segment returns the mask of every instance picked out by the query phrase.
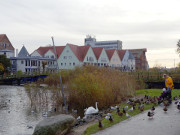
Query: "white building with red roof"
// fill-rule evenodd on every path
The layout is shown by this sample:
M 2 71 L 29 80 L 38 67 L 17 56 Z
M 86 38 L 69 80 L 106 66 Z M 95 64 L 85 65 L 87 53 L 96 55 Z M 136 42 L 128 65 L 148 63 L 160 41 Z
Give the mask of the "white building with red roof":
M 26 50 L 25 46 L 23 46 L 19 53 L 17 57 L 10 57 L 11 63 L 11 72 L 15 72 L 14 73 L 18 71 L 27 72 L 27 73 L 43 71 L 48 71 L 53 72 L 56 68 L 56 62 L 54 57 L 54 53 L 50 53 L 52 52 L 48 50 L 44 51 L 41 50 L 44 50 L 43 47 L 38 48 L 38 52 L 37 50 L 33 52 L 33 56 L 29 55 L 28 51 Z
M 104 67 L 109 66 L 109 59 L 107 54 L 104 48 L 102 47 L 96 47 L 92 48 L 92 49 L 96 57 L 97 61 L 97 66 Z
M 109 49 L 111 50 L 106 50 L 107 56 L 108 54 L 109 62 L 109 66 L 112 67 L 121 67 L 121 60 L 118 54 L 116 49 Z
M 127 50 L 117 50 L 119 56 L 121 60 L 121 70 L 126 71 L 133 71 L 137 68 L 134 67 L 136 67 L 135 63 L 135 59 L 131 52 Z
M 6 35 L 7 34 L 0 34 L 0 55 L 6 55 L 7 58 L 14 57 L 14 48 Z

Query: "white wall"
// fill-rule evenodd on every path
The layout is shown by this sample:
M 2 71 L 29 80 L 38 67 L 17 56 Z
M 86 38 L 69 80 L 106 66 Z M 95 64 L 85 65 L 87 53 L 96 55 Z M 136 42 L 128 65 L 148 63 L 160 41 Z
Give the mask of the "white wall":
M 44 55 L 44 57 L 49 58 L 55 58 L 55 54 L 50 50 L 48 50 Z
M 17 71 L 22 70 L 20 71 L 25 72 L 25 60 L 17 60 Z M 22 64 L 22 62 L 23 62 L 23 63 Z
M 113 67 L 121 67 L 121 61 L 118 54 L 116 50 L 115 50 L 113 55 L 112 56 L 111 60 L 110 61 L 110 66 Z
M 109 65 L 109 59 L 106 52 L 104 48 L 103 49 L 99 57 L 98 62 L 99 66 L 103 66 L 103 67 Z M 104 64 L 105 64 L 106 65 L 104 65 Z
M 6 56 L 7 58 L 14 57 L 14 52 L 13 51 L 11 52 L 8 51 L 8 52 L 0 52 L 0 55 L 4 55 L 4 53 L 6 53 Z
M 33 57 L 42 57 L 36 50 L 30 55 Z
M 84 63 L 79 61 L 79 60 L 75 55 L 71 49 L 67 44 L 66 46 L 62 52 L 58 59 L 58 64 L 61 70 L 62 69 L 72 69 L 76 66 L 80 66 Z

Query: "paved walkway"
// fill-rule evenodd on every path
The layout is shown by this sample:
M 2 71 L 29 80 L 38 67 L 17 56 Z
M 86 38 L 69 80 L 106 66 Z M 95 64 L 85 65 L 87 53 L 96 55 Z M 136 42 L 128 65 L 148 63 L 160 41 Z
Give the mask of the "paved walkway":
M 111 127 L 101 131 L 95 134 L 96 135 L 180 135 L 180 113 L 177 108 L 173 101 L 173 103 L 168 107 L 168 111 L 166 113 L 163 111 L 163 107 L 160 106 L 156 107 L 155 114 L 153 119 L 149 119 L 147 115 L 148 110 L 144 112 L 131 118 L 126 120 Z

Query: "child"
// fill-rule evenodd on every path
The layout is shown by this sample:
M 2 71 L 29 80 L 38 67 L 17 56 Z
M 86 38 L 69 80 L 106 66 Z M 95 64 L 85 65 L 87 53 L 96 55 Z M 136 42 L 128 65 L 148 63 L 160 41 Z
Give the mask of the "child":
M 158 100 L 163 99 L 165 99 L 166 98 L 171 105 L 172 100 L 171 102 L 171 90 L 169 88 L 165 89 L 167 88 L 163 88 L 163 92 L 161 94 L 158 98 Z
M 167 95 L 166 88 L 161 89 L 163 90 L 163 91 L 159 97 L 157 98 L 159 99 L 163 98 L 163 100 L 166 96 L 167 98 Z

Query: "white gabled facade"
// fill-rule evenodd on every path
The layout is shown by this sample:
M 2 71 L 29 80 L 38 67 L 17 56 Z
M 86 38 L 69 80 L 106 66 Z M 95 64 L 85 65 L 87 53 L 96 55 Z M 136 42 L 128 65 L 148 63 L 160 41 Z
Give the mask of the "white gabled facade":
M 114 50 L 113 54 L 109 63 L 111 64 L 108 64 L 112 67 L 121 67 L 121 60 L 116 50 Z
M 104 67 L 105 66 L 109 66 L 109 59 L 104 48 L 103 48 L 99 57 L 98 62 L 98 66 Z
M 36 49 L 31 55 L 31 57 L 42 57 L 42 56 Z
M 135 69 L 135 59 L 133 55 L 132 55 L 130 51 L 126 50 L 126 51 L 123 57 L 122 62 L 122 69 L 126 71 L 134 71 Z
M 45 58 L 55 58 L 55 55 L 52 49 L 51 49 L 47 51 L 44 55 Z
M 58 62 L 60 69 L 72 69 L 76 66 L 80 66 L 84 63 L 78 60 L 80 59 L 78 59 L 73 51 L 68 44 L 67 44 L 65 48 L 63 50 L 61 54 L 58 59 Z
M 84 58 L 83 63 L 85 65 L 90 65 L 88 64 L 92 65 L 96 65 L 97 64 L 97 60 L 95 55 L 94 54 L 94 53 L 91 47 L 90 46 Z

